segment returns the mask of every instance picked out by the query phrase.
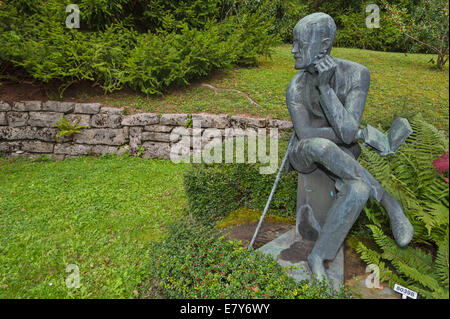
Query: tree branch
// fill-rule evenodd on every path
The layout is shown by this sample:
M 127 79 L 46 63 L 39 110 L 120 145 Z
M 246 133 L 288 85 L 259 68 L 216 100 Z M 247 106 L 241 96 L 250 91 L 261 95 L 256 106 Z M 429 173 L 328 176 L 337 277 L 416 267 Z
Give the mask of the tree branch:
M 408 37 L 415 41 L 416 41 L 432 49 L 438 53 L 440 53 L 440 50 L 437 48 L 424 42 L 420 40 L 415 37 L 412 36 L 405 32 L 404 34 Z

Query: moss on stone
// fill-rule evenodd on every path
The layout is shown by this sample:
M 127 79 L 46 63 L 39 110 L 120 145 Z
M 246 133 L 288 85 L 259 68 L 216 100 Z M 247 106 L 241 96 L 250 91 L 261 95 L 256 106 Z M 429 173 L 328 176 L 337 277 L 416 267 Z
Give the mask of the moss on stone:
M 245 207 L 241 207 L 234 211 L 229 214 L 216 228 L 224 228 L 232 226 L 248 224 L 258 222 L 262 214 L 262 212 L 258 210 Z M 265 217 L 264 222 L 269 223 L 284 223 L 295 224 L 295 219 L 291 218 L 281 217 L 268 214 Z

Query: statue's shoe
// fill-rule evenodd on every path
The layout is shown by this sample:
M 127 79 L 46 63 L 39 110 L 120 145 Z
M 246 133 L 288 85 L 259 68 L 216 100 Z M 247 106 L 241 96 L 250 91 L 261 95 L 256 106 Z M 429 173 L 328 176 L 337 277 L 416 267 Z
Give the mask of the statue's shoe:
M 381 201 L 381 203 L 386 210 L 390 218 L 391 222 L 392 230 L 396 243 L 401 247 L 403 247 L 409 244 L 413 238 L 414 232 L 413 226 L 405 215 L 401 206 L 397 199 L 391 195 L 387 192 L 385 192 Z
M 414 231 L 413 227 L 410 222 L 404 214 L 403 213 L 402 217 L 391 220 L 392 225 L 392 229 L 396 243 L 401 247 L 407 246 L 411 241 L 413 237 L 414 233 Z

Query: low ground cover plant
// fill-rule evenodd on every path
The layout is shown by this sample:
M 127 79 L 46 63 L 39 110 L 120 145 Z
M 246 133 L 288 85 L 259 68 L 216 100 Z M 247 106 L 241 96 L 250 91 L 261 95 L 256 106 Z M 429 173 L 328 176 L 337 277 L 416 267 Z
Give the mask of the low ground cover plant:
M 239 242 L 232 240 L 227 240 L 217 229 L 196 223 L 190 216 L 171 226 L 167 238 L 161 243 L 155 243 L 152 249 L 158 257 L 153 259 L 148 266 L 153 281 L 149 279 L 147 285 L 142 285 L 141 294 L 146 295 L 151 295 L 152 285 L 161 286 L 163 294 L 170 298 L 220 299 L 235 298 L 241 299 L 260 298 L 269 299 L 273 298 L 292 299 L 317 299 L 350 298 L 350 292 L 344 288 L 339 292 L 335 292 L 325 281 L 304 281 L 297 283 L 287 275 L 281 266 L 272 258 L 256 252 L 248 252 Z

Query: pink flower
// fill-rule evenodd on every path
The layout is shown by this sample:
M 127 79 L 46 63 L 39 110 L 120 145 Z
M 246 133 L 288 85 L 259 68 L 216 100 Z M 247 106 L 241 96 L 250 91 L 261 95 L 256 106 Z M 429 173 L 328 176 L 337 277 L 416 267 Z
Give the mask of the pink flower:
M 432 164 L 434 165 L 436 169 L 438 169 L 439 174 L 449 170 L 449 155 L 448 153 L 440 156 L 438 159 L 434 160 Z

